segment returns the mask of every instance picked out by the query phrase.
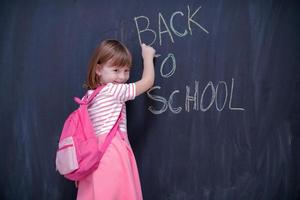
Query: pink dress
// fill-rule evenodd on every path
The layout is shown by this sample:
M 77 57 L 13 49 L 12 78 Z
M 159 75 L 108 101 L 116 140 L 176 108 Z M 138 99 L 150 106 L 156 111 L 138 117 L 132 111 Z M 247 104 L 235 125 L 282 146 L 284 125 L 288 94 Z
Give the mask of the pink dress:
M 126 110 L 121 113 L 124 119 L 124 120 L 120 126 L 119 130 L 106 151 L 100 162 L 98 169 L 78 183 L 78 187 L 77 200 L 143 200 L 136 160 L 129 142 L 127 133 L 124 129 L 126 126 Z M 111 110 L 109 110 L 110 115 L 114 116 L 113 112 L 122 112 L 117 110 L 121 107 L 117 104 L 124 105 L 123 109 L 125 109 L 124 101 L 132 99 L 135 97 L 135 84 L 121 84 L 117 85 L 109 84 L 98 94 L 98 100 L 95 96 L 95 109 L 91 108 L 91 112 L 98 109 L 96 102 L 101 101 L 100 97 L 105 100 L 111 98 L 111 100 L 116 99 L 116 102 L 111 102 Z M 99 144 L 99 149 L 104 142 L 106 134 L 98 134 Z M 106 127 L 114 123 L 102 117 L 102 127 Z M 95 126 L 100 120 L 96 121 L 97 117 L 94 117 L 93 125 L 97 133 L 103 133 L 103 130 L 95 128 Z M 103 108 L 107 110 L 109 106 L 102 102 Z M 131 94 L 124 94 L 126 93 L 130 93 L 132 90 Z M 92 116 L 91 118 L 93 122 Z

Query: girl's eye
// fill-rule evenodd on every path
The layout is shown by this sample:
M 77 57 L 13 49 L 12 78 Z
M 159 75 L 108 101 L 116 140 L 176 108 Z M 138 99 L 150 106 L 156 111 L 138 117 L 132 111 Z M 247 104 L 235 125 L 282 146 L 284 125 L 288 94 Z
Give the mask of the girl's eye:
M 117 72 L 118 72 L 118 69 L 115 69 L 112 71 Z

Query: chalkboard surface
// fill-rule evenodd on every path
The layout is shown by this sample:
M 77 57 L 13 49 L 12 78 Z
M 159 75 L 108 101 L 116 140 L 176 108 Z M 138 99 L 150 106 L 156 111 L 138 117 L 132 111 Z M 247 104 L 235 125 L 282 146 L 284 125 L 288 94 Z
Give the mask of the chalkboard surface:
M 76 189 L 73 183 L 66 180 L 55 171 L 55 156 L 57 144 L 64 120 L 76 106 L 72 100 L 72 96 L 82 96 L 86 91 L 81 87 L 85 80 L 88 62 L 93 51 L 101 40 L 111 38 L 118 39 L 128 46 L 133 55 L 133 68 L 130 81 L 139 80 L 142 72 L 142 62 L 139 44 L 143 42 L 152 45 L 159 55 L 155 60 L 156 79 L 155 84 L 148 92 L 127 104 L 129 137 L 138 163 L 144 198 L 150 200 L 286 200 L 300 199 L 300 146 L 299 124 L 300 114 L 300 83 L 299 54 L 300 50 L 299 5 L 298 1 L 270 0 L 252 0 L 238 1 L 230 0 L 144 1 L 122 0 L 99 1 L 5 1 L 1 3 L 0 22 L 0 37 L 1 133 L 0 152 L 3 158 L 0 165 L 0 199 L 10 200 L 55 199 L 76 199 Z

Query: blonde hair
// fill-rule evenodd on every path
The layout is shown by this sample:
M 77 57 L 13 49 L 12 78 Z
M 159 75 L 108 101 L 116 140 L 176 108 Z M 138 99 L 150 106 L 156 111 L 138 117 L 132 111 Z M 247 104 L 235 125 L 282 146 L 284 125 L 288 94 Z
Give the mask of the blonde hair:
M 131 54 L 125 45 L 120 42 L 116 40 L 108 39 L 110 40 L 105 40 L 101 42 L 94 52 L 89 64 L 88 67 L 87 81 L 84 85 L 85 88 L 89 89 L 93 89 L 98 88 L 96 87 L 100 85 L 100 78 L 96 73 L 98 65 L 100 65 L 100 69 L 105 63 L 110 62 L 111 67 L 112 66 L 121 67 L 131 67 L 132 63 L 132 58 Z

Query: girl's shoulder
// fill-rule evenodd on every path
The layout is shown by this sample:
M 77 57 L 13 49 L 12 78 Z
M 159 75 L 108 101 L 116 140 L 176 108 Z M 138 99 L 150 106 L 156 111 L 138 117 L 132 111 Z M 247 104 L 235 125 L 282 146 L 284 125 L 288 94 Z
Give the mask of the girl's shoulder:
M 135 83 L 119 83 L 121 84 L 117 83 L 109 83 L 101 90 L 106 91 L 122 90 L 125 90 L 131 87 L 135 87 Z
M 105 95 L 114 94 L 115 92 L 115 91 L 120 89 L 121 88 L 126 87 L 130 84 L 121 84 L 109 83 L 105 85 L 104 85 L 100 92 L 97 95 L 97 96 L 101 94 L 107 94 Z M 89 96 L 96 90 L 94 90 L 90 89 L 92 90 L 87 90 L 86 95 Z
M 113 98 L 119 100 L 126 101 L 130 99 L 134 99 L 135 97 L 135 83 L 127 83 L 121 84 L 111 83 L 107 83 L 103 88 L 96 96 L 96 99 L 100 97 L 103 98 Z M 94 90 L 88 90 L 87 93 L 88 96 L 92 94 Z
M 99 93 L 104 93 L 102 92 L 109 91 L 107 90 L 113 87 L 113 83 L 107 83 L 109 84 L 105 84 Z M 88 96 L 92 94 L 95 90 L 91 89 L 90 89 L 86 91 L 86 93 Z

